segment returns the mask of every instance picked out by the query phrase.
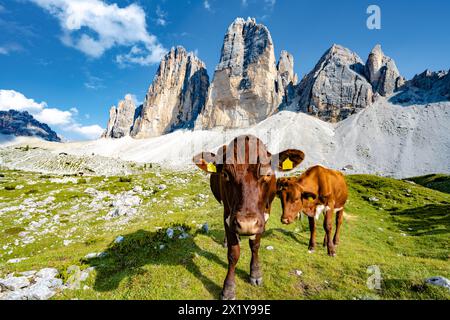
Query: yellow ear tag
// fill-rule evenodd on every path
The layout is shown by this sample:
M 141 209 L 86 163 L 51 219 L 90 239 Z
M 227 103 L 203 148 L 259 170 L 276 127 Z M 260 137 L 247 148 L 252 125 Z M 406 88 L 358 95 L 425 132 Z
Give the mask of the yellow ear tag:
M 308 201 L 311 202 L 315 201 L 314 200 L 312 197 L 308 197 Z
M 216 165 L 215 167 L 214 163 L 211 162 L 207 164 L 207 170 L 208 172 L 212 172 L 216 173 L 217 172 Z
M 283 161 L 282 165 L 282 169 L 284 170 L 288 170 L 293 169 L 293 162 L 288 158 L 287 158 Z

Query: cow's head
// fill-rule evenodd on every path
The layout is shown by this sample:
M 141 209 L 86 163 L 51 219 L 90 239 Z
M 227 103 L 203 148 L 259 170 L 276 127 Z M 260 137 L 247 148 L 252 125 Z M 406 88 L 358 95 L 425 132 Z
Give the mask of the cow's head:
M 277 179 L 277 195 L 280 199 L 282 207 L 282 213 L 281 222 L 284 224 L 291 224 L 298 216 L 302 212 L 310 217 L 314 217 L 316 207 L 319 201 L 317 195 L 314 193 L 303 190 L 302 186 L 298 182 L 297 178 L 293 177 L 283 177 Z
M 293 149 L 289 149 L 274 155 L 268 152 L 262 141 L 250 135 L 236 137 L 229 145 L 220 146 L 216 154 L 209 152 L 202 152 L 194 157 L 193 161 L 199 168 L 208 173 L 216 176 L 220 190 L 214 193 L 217 199 L 223 203 L 225 207 L 226 222 L 231 231 L 243 235 L 251 235 L 263 233 L 271 203 L 276 195 L 276 185 L 275 170 L 288 171 L 299 165 L 304 160 L 304 152 Z

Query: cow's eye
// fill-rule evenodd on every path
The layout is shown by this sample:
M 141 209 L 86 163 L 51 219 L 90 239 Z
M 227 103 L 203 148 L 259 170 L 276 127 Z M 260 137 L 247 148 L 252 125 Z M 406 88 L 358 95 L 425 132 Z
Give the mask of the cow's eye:
M 222 173 L 226 181 L 230 181 L 230 177 L 228 172 L 224 171 Z

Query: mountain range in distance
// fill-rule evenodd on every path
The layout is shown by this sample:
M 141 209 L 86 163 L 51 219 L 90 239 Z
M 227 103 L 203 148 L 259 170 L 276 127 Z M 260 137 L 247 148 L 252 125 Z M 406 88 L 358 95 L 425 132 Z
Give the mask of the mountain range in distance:
M 403 105 L 421 104 L 450 100 L 450 75 L 448 71 L 434 72 L 427 70 L 408 81 L 400 74 L 393 59 L 384 54 L 379 44 L 375 46 L 364 63 L 358 55 L 347 48 L 334 44 L 324 54 L 313 69 L 299 81 L 294 71 L 294 57 L 286 51 L 282 50 L 278 61 L 276 61 L 273 42 L 268 28 L 251 18 L 245 19 L 237 18 L 229 27 L 225 35 L 219 63 L 210 82 L 205 65 L 200 59 L 180 46 L 172 48 L 163 58 L 142 105 L 137 107 L 129 95 L 116 106 L 111 107 L 106 131 L 101 136 L 107 138 L 120 138 L 126 136 L 137 138 L 147 138 L 159 136 L 181 128 L 190 129 L 233 129 L 250 127 L 283 110 L 307 113 L 327 122 L 338 122 L 374 103 L 380 97 L 392 97 L 391 102 Z

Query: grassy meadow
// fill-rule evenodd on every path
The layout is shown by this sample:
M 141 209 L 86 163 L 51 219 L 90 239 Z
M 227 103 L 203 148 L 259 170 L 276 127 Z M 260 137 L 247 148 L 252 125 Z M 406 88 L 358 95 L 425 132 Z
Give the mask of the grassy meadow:
M 79 289 L 61 291 L 51 299 L 218 299 L 227 268 L 226 250 L 222 245 L 224 236 L 221 204 L 217 203 L 209 189 L 208 177 L 200 171 L 176 172 L 154 167 L 139 174 L 123 177 L 67 177 L 70 181 L 58 181 L 63 177 L 29 172 L 0 170 L 0 278 L 10 273 L 54 267 L 60 271 L 60 277 L 66 281 L 70 276 L 69 267 L 75 265 L 84 270 L 94 265 L 95 269 Z M 247 239 L 243 237 L 241 241 L 241 255 L 238 265 L 236 281 L 237 299 L 450 299 L 450 293 L 447 289 L 426 284 L 424 280 L 435 275 L 450 278 L 450 193 L 450 177 L 442 175 L 411 178 L 414 182 L 367 175 L 346 175 L 350 194 L 336 258 L 329 257 L 321 245 L 324 234 L 321 216 L 317 236 L 318 246 L 313 254 L 308 253 L 309 230 L 307 218 L 288 226 L 280 223 L 281 207 L 278 198 L 273 202 L 272 212 L 261 245 L 260 256 L 264 278 L 263 287 L 253 287 L 249 282 L 250 252 Z M 114 207 L 115 195 L 127 192 L 142 199 L 134 214 L 105 218 Z M 379 268 L 382 286 L 378 289 L 370 289 L 366 283 L 372 275 L 370 265 Z M 169 238 L 166 233 L 167 228 L 174 229 L 174 236 Z M 123 241 L 114 241 L 119 236 L 123 236 Z M 100 192 L 101 196 L 94 195 L 92 190 Z M 14 263 L 10 260 L 24 258 Z M 201 226 L 208 223 L 208 230 Z

